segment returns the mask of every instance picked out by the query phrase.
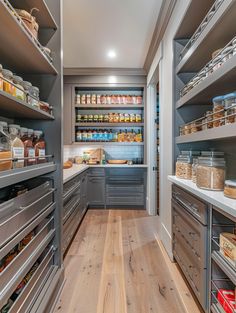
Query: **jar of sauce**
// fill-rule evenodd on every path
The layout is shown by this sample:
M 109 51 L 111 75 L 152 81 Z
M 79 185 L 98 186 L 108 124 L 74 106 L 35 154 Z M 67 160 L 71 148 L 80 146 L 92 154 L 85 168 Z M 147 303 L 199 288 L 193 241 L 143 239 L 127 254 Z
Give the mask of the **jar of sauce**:
M 17 160 L 13 160 L 13 168 L 23 168 L 24 166 L 24 144 L 20 138 L 20 126 L 15 124 L 11 124 L 10 126 L 9 124 L 9 131 L 11 142 L 11 144 L 12 158 Z
M 30 104 L 30 95 L 29 97 L 31 86 L 32 88 L 32 84 L 31 83 L 27 81 L 23 81 L 22 85 L 25 91 L 26 95 L 26 102 Z
M 35 150 L 33 144 L 33 131 L 32 129 L 22 128 L 20 130 L 21 139 L 24 144 L 24 156 L 27 158 L 31 158 L 29 159 L 25 159 L 25 163 L 24 161 L 25 166 L 34 165 L 36 164 L 35 154 Z
M 15 90 L 15 86 L 13 84 L 13 73 L 10 71 L 6 69 L 3 69 L 2 72 L 4 80 L 3 81 L 3 91 L 4 91 L 12 95 L 14 95 Z
M 41 163 L 45 163 L 46 161 L 45 154 L 46 156 L 46 143 L 43 137 L 43 132 L 41 131 L 36 131 L 38 130 L 34 131 L 34 137 L 33 144 L 35 151 L 35 156 L 39 158 L 36 158 L 36 162 L 39 164 Z
M 12 162 L 11 160 L 7 161 L 1 161 L 1 160 L 6 159 L 11 159 L 12 157 L 11 149 L 11 145 L 8 130 L 8 124 L 5 122 L 0 122 L 0 167 L 0 171 L 10 170 L 12 167 Z

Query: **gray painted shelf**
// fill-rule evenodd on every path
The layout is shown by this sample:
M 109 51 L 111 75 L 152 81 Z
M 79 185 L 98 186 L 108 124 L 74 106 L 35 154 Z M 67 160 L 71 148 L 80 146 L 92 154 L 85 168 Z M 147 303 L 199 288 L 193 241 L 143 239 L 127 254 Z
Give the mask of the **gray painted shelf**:
M 144 125 L 144 123 L 92 123 L 88 122 L 86 123 L 75 123 L 75 126 L 80 127 L 112 127 L 110 128 L 119 127 L 143 127 Z
M 218 95 L 222 95 L 228 92 L 231 92 L 235 90 L 236 72 L 236 55 L 235 55 L 225 62 L 220 68 L 216 70 L 200 83 L 185 95 L 181 99 L 177 101 L 176 107 L 177 109 L 185 105 L 196 104 L 207 104 L 211 103 L 213 97 Z
M 74 142 L 73 145 L 77 145 L 88 146 L 92 145 L 101 146 L 144 146 L 144 142 Z
M 176 73 L 185 72 L 198 72 L 206 64 L 211 60 L 212 52 L 220 48 L 223 48 L 235 35 L 235 30 L 234 23 L 235 25 L 236 7 L 236 2 L 233 0 L 225 0 L 221 5 L 202 33 L 180 62 L 176 69 Z
M 226 261 L 219 251 L 214 251 L 212 254 L 212 258 L 223 271 L 230 279 L 236 286 L 236 269 Z
M 234 124 L 223 125 L 225 126 L 218 127 L 197 132 L 192 134 L 181 136 L 176 137 L 176 143 L 179 144 L 191 143 L 195 142 L 221 140 L 236 137 L 236 123 L 232 123 Z
M 143 109 L 144 107 L 144 105 L 142 104 L 139 105 L 135 104 L 112 104 L 108 105 L 96 104 L 88 104 L 84 105 L 75 105 L 76 108 L 81 109 L 115 109 L 113 110 L 122 109 Z
M 1 22 L 0 41 L 1 42 L 0 57 L 1 62 L 6 66 L 4 67 L 14 68 L 14 71 L 23 73 L 38 74 L 47 74 L 56 75 L 57 71 L 55 68 L 41 50 L 41 47 L 38 43 L 34 38 L 26 29 L 20 19 L 16 18 L 11 12 L 10 8 L 9 8 L 4 0 L 0 0 L 0 18 Z
M 0 91 L 0 112 L 1 116 L 9 117 L 14 118 L 28 119 L 49 120 L 53 120 L 54 118 L 53 116 L 39 109 L 33 107 L 27 103 L 18 99 L 3 91 Z

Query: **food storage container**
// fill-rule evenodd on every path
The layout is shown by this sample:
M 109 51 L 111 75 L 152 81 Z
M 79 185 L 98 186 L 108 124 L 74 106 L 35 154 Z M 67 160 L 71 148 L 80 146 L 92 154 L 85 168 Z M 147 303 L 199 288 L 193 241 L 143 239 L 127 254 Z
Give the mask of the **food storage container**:
M 23 79 L 19 76 L 13 76 L 13 81 L 15 85 L 16 89 L 15 87 L 15 92 L 14 96 L 18 99 L 24 101 L 26 101 L 26 96 L 23 85 Z
M 191 123 L 191 133 L 195 133 L 202 130 L 202 120 L 197 120 L 199 121 L 195 121 Z
M 86 96 L 84 93 L 81 97 L 81 104 L 85 105 L 86 103 Z
M 11 160 L 7 161 L 3 161 L 1 160 L 11 159 L 12 157 L 11 144 L 8 131 L 8 124 L 5 122 L 1 121 L 0 124 L 0 171 L 10 170 L 12 167 L 12 162 Z
M 87 104 L 91 104 L 91 94 L 87 94 L 86 97 L 86 102 Z
M 236 120 L 236 92 L 232 93 L 231 93 L 224 96 L 225 112 L 225 120 L 226 124 L 234 123 Z
M 220 236 L 220 251 L 225 258 L 231 263 L 234 268 L 236 268 L 236 234 L 232 233 L 221 233 Z M 233 312 L 232 309 L 231 311 Z
M 31 86 L 29 90 L 29 104 L 30 104 L 35 107 L 38 108 L 40 108 L 39 101 L 39 88 L 35 86 Z
M 225 109 L 224 104 L 224 96 L 218 96 L 214 98 L 213 99 L 213 127 L 218 127 L 222 125 L 222 122 L 224 122 L 225 111 L 223 110 Z
M 38 10 L 34 8 L 35 9 L 32 9 L 30 13 L 24 10 L 20 9 L 15 9 L 15 10 L 24 23 L 31 33 L 37 40 L 38 38 L 38 34 L 39 26 L 37 22 L 36 23 L 36 19 L 32 14 L 34 10 Z
M 4 91 L 12 95 L 14 95 L 15 89 L 14 85 L 13 84 L 13 73 L 10 71 L 6 69 L 3 69 L 2 72 L 4 80 L 3 81 L 3 91 Z
M 184 126 L 184 135 L 192 134 L 191 133 L 191 124 L 188 124 Z
M 81 95 L 80 94 L 76 94 L 75 99 L 75 103 L 78 105 L 82 104 L 81 103 Z
M 226 165 L 225 160 L 224 158 L 212 157 L 199 157 L 198 160 L 197 172 L 197 176 L 196 183 L 198 188 L 209 190 L 220 191 L 224 190 L 225 173 L 226 169 Z
M 190 156 L 181 155 L 177 158 L 176 167 L 176 177 L 179 178 L 189 180 L 193 179 L 192 178 L 192 161 Z
M 97 100 L 96 94 L 93 94 L 91 99 L 91 103 L 94 104 L 96 104 L 96 98 Z
M 51 109 L 49 103 L 42 101 L 40 101 L 39 105 L 40 109 L 50 114 L 51 113 Z
M 209 129 L 213 128 L 213 111 L 207 111 L 206 114 L 207 129 Z
M 192 167 L 192 180 L 195 184 L 196 183 L 197 175 L 198 158 L 193 158 Z
M 221 54 L 222 58 L 222 61 L 225 62 L 230 59 L 233 55 L 233 46 L 229 46 L 227 47 L 223 50 Z
M 233 199 L 236 199 L 236 180 L 227 180 L 225 181 L 224 194 L 225 196 Z
M 26 100 L 29 104 L 30 102 L 30 97 L 29 97 L 31 86 L 32 88 L 32 84 L 31 83 L 27 81 L 23 81 L 23 87 L 25 91 L 26 95 Z
M 101 104 L 101 95 L 97 95 L 96 103 L 99 104 Z
M 221 54 L 215 58 L 212 62 L 212 64 L 213 72 L 220 68 L 223 63 L 222 59 L 222 55 Z
M 2 72 L 3 68 L 1 64 L 0 65 L 0 90 L 3 90 L 3 73 Z

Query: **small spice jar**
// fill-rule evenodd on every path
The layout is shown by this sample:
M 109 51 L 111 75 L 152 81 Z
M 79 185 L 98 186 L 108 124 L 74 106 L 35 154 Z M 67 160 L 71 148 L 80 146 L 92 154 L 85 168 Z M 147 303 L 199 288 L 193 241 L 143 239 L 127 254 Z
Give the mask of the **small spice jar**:
M 86 97 L 86 102 L 87 104 L 91 104 L 91 94 L 87 94 Z
M 96 102 L 96 104 L 101 104 L 101 95 L 97 95 Z
M 29 105 L 30 103 L 33 107 L 40 108 L 39 101 L 39 88 L 35 86 L 32 86 L 29 90 Z
M 91 102 L 93 105 L 97 103 L 97 98 L 96 94 L 93 94 L 91 100 Z
M 18 99 L 24 101 L 26 101 L 26 96 L 23 85 L 23 79 L 19 76 L 15 76 L 14 74 L 13 78 L 13 82 L 14 82 L 16 89 L 15 87 L 15 92 L 14 96 Z
M 3 68 L 1 64 L 0 65 L 0 90 L 3 90 L 3 72 L 2 74 Z
M 226 124 L 234 123 L 236 120 L 236 92 L 232 93 L 231 93 L 224 96 L 225 112 L 225 120 Z
M 236 180 L 226 180 L 225 183 L 224 191 L 224 195 L 229 198 L 236 199 Z
M 4 80 L 3 81 L 3 91 L 4 91 L 12 95 L 14 95 L 15 90 L 15 86 L 13 84 L 13 73 L 10 71 L 6 69 L 3 69 L 2 72 Z
M 213 127 L 217 127 L 222 126 L 222 124 L 224 121 L 225 112 L 224 109 L 225 109 L 224 104 L 224 98 L 223 96 L 219 96 L 214 98 L 213 99 Z
M 80 105 L 81 103 L 81 95 L 80 94 L 76 94 L 75 99 L 75 104 Z
M 81 104 L 84 105 L 86 104 L 86 96 L 84 93 L 81 97 Z
M 31 83 L 27 81 L 23 81 L 22 85 L 24 89 L 26 96 L 26 102 L 30 104 L 30 90 L 32 86 L 32 85 Z
M 197 173 L 197 177 L 196 181 L 197 187 L 203 189 L 216 191 L 220 191 L 224 190 L 224 186 L 226 167 L 225 159 L 223 158 L 211 157 L 199 157 L 198 160 Z

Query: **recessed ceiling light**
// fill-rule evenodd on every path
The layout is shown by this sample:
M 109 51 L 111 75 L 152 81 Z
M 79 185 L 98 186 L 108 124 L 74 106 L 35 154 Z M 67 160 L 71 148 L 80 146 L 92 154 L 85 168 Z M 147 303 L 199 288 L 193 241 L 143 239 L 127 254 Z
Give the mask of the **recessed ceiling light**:
M 108 57 L 112 59 L 116 58 L 117 55 L 115 51 L 113 50 L 109 50 L 107 54 Z

